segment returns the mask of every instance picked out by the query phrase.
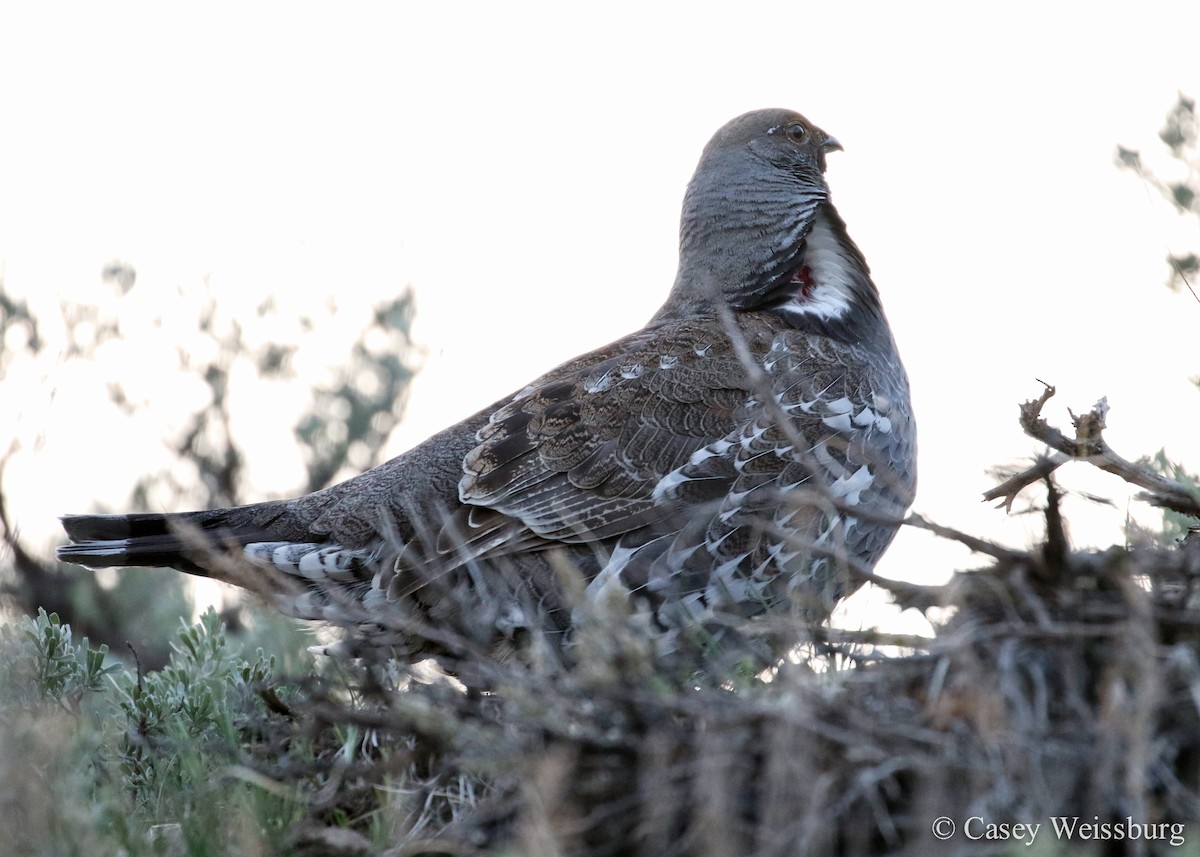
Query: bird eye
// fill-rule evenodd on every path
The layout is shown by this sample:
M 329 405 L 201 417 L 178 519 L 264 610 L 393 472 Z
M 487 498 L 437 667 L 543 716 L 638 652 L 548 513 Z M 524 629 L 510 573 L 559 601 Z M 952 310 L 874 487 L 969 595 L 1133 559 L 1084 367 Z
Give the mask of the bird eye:
M 793 123 L 785 129 L 786 136 L 792 141 L 798 143 L 804 142 L 808 135 L 808 130 L 802 123 Z

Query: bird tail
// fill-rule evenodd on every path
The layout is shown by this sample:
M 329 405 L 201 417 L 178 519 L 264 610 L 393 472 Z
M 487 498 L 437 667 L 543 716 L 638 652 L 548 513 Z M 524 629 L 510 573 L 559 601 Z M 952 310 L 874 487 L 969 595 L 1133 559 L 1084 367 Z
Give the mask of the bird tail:
M 72 543 L 57 548 L 57 558 L 61 561 L 97 568 L 129 566 L 169 567 L 190 573 L 210 576 L 214 557 L 226 556 L 250 543 L 280 538 L 262 522 L 274 517 L 270 507 L 279 507 L 275 502 L 257 505 L 205 511 L 167 514 L 146 513 L 65 515 L 60 520 Z

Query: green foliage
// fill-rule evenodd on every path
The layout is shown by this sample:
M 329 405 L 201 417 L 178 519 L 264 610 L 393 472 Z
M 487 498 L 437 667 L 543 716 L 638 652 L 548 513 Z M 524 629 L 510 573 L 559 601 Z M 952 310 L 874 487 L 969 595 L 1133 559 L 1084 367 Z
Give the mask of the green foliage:
M 279 682 L 274 659 L 260 651 L 246 659 L 230 640 L 216 613 L 210 609 L 197 624 L 180 628 L 166 668 L 146 674 L 106 660 L 107 648 L 72 642 L 70 627 L 46 612 L 0 629 L 0 726 L 5 737 L 0 762 L 0 832 L 32 844 L 22 853 L 229 854 L 257 851 L 281 852 L 305 805 L 298 795 L 245 768 L 251 746 L 262 741 L 275 716 L 264 699 L 283 711 L 298 689 Z M 284 750 L 311 767 L 312 745 L 295 739 Z M 38 775 L 21 776 L 32 764 Z
M 15 354 L 20 350 L 12 347 L 9 343 L 18 342 L 22 343 L 24 348 L 35 352 L 43 348 L 37 320 L 28 307 L 27 302 L 13 298 L 0 289 L 0 378 L 4 375 Z
M 1117 162 L 1123 168 L 1132 170 L 1164 197 L 1181 216 L 1196 217 L 1200 223 L 1200 120 L 1197 116 L 1195 100 L 1180 94 L 1158 135 L 1172 162 L 1173 177 L 1165 177 L 1150 169 L 1139 151 L 1122 147 L 1117 149 Z M 1200 272 L 1200 256 L 1193 252 L 1171 253 L 1167 259 L 1170 273 L 1167 285 L 1175 291 L 1186 286 L 1193 291 L 1194 279 Z
M 1198 139 L 1200 139 L 1200 126 L 1198 126 L 1194 100 L 1181 94 L 1176 103 L 1168 114 L 1164 127 L 1159 131 L 1159 138 L 1175 157 L 1186 162 L 1195 160 Z
M 72 640 L 70 626 L 62 624 L 57 614 L 48 614 L 40 608 L 37 617 L 18 624 L 0 627 L 0 689 L 3 693 L 1 706 L 30 705 L 33 701 L 56 702 L 76 712 L 84 695 L 101 689 L 103 678 L 121 668 L 116 664 L 104 665 L 108 650 L 104 644 L 94 649 L 85 637 L 77 644 Z
M 1176 482 L 1185 488 L 1200 503 L 1200 478 L 1188 471 L 1182 463 L 1169 458 L 1164 450 L 1159 450 L 1155 455 L 1142 462 L 1161 475 Z M 1172 542 L 1185 536 L 1190 529 L 1200 526 L 1200 521 L 1194 518 L 1168 509 L 1163 509 L 1163 527 L 1160 538 L 1167 542 Z
M 335 383 L 315 388 L 313 405 L 295 428 L 295 434 L 305 450 L 308 474 L 304 492 L 316 491 L 334 481 L 348 465 L 354 474 L 373 466 L 383 445 L 401 417 L 405 390 L 414 372 L 404 361 L 413 315 L 413 300 L 409 292 L 375 307 L 371 323 L 351 349 L 350 359 L 340 371 Z
M 182 792 L 186 781 L 202 768 L 229 761 L 237 749 L 238 723 L 255 708 L 254 688 L 266 686 L 274 673 L 274 661 L 259 652 L 254 662 L 241 661 L 231 648 L 216 613 L 210 608 L 195 626 L 184 626 L 172 646 L 173 654 L 166 668 L 145 676 L 124 671 L 115 682 L 117 704 L 127 720 L 120 757 L 130 790 L 140 801 Z M 189 750 L 197 746 L 208 748 L 207 761 L 190 755 Z
M 0 630 L 0 852 L 19 842 L 19 854 L 237 854 L 287 851 L 310 808 L 306 794 L 327 785 L 320 826 L 347 824 L 384 836 L 371 815 L 374 787 L 366 784 L 353 812 L 332 800 L 341 785 L 327 782 L 329 766 L 364 766 L 372 734 L 353 726 L 310 723 L 290 703 L 304 689 L 278 676 L 314 674 L 305 635 L 288 619 L 235 609 L 224 615 L 236 632 L 228 632 L 212 611 L 175 635 L 178 617 L 192 614 L 182 576 L 141 569 L 125 570 L 114 580 L 44 561 L 45 549 L 23 545 L 18 521 L 4 512 L 20 505 L 20 484 L 9 499 L 0 493 L 0 591 L 28 612 L 43 604 L 52 610 Z M 137 482 L 100 502 L 101 508 L 205 508 L 259 500 L 244 473 L 246 437 L 236 435 L 239 388 L 309 383 L 312 395 L 304 412 L 270 411 L 251 425 L 259 439 L 272 433 L 298 443 L 308 469 L 296 486 L 276 486 L 272 493 L 318 490 L 341 476 L 373 466 L 403 410 L 414 301 L 410 291 L 376 305 L 305 301 L 302 316 L 268 298 L 252 314 L 197 283 L 180 283 L 167 301 L 127 263 L 112 263 L 100 273 L 105 287 L 91 299 L 25 300 L 0 282 L 0 399 L 14 380 L 106 365 L 100 355 L 144 342 L 140 359 L 171 372 L 177 386 L 194 394 L 163 435 L 172 463 L 154 470 L 136 461 Z M 88 413 L 89 422 L 119 436 L 123 418 L 130 427 L 151 422 L 158 404 L 139 374 L 101 377 L 109 407 Z M 30 418 L 0 457 L 0 476 L 14 459 L 41 454 L 45 421 Z M 313 685 L 344 702 L 362 677 L 351 670 Z M 136 670 L 107 657 L 109 650 L 137 657 Z M 249 639 L 276 655 L 241 656 Z M 100 644 L 72 641 L 71 626 Z M 295 361 L 306 365 L 304 380 L 292 367 Z
M 1117 161 L 1121 167 L 1134 171 L 1151 186 L 1158 190 L 1181 216 L 1194 218 L 1200 225 L 1200 117 L 1197 117 L 1195 100 L 1181 94 L 1168 113 L 1163 127 L 1158 135 L 1173 162 L 1177 178 L 1164 178 L 1149 169 L 1138 151 L 1118 146 Z M 1168 458 L 1164 449 L 1155 455 L 1140 462 L 1162 475 L 1179 483 L 1200 500 L 1200 479 L 1187 470 L 1183 464 Z M 1196 296 L 1195 279 L 1200 272 L 1200 255 L 1194 252 L 1185 252 L 1168 256 L 1170 272 L 1168 286 L 1174 290 L 1186 287 Z M 1178 539 L 1200 523 L 1194 519 L 1169 510 L 1164 510 L 1162 532 L 1156 535 L 1167 542 Z

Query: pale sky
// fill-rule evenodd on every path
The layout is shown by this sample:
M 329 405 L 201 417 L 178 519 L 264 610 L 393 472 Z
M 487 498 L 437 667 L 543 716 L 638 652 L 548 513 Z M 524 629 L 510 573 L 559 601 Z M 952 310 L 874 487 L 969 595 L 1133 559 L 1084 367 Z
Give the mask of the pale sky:
M 1108 395 L 1111 445 L 1128 457 L 1167 451 L 1200 470 L 1200 394 L 1188 379 L 1200 372 L 1200 304 L 1165 289 L 1165 254 L 1195 247 L 1200 237 L 1134 176 L 1113 166 L 1118 142 L 1158 157 L 1157 132 L 1178 91 L 1200 97 L 1200 3 L 924 3 L 790 3 L 594 4 L 586 9 L 550 3 L 204 4 L 187 13 L 167 4 L 8 4 L 0 13 L 0 261 L 7 290 L 48 308 L 61 296 L 101 295 L 98 271 L 112 258 L 132 263 L 145 304 L 157 307 L 205 284 L 229 307 L 273 294 L 289 304 L 369 305 L 413 285 L 424 364 L 390 451 L 397 452 L 517 388 L 560 361 L 640 327 L 665 296 L 674 274 L 679 200 L 701 149 L 716 127 L 745 110 L 769 106 L 796 108 L 844 143 L 828 169 L 833 198 L 872 267 L 913 384 L 921 447 L 918 511 L 940 522 L 1020 545 L 1038 522 L 1005 516 L 980 502 L 988 468 L 1035 452 L 1016 424 L 1017 403 L 1039 393 L 1038 377 L 1060 389 L 1046 412 L 1056 422 Z M 128 487 L 118 478 L 163 457 L 154 447 L 170 426 L 147 418 L 135 439 L 93 407 L 105 394 L 85 372 L 1 380 L 0 444 L 14 430 L 27 446 L 5 480 L 21 530 L 49 549 L 56 514 L 119 501 Z M 1120 498 L 1112 510 L 1074 504 L 1073 534 L 1080 545 L 1118 542 L 1127 512 L 1153 520 L 1113 479 L 1075 467 L 1062 472 L 1063 486 Z M 964 551 L 906 530 L 879 568 L 882 574 L 934 581 L 972 563 Z M 295 452 L 251 441 L 253 493 L 277 496 L 293 489 L 300 476 Z M 146 377 L 147 396 L 169 412 L 177 386 L 138 356 L 135 320 L 125 350 L 106 354 L 126 376 Z M 37 456 L 31 442 L 47 426 L 51 435 Z

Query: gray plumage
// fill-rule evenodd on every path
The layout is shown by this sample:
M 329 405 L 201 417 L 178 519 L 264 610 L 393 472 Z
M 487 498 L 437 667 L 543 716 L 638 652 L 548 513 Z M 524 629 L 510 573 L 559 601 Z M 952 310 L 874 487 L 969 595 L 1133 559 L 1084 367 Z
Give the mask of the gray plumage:
M 666 302 L 643 329 L 558 367 L 517 392 L 360 477 L 297 499 L 192 513 L 66 516 L 62 521 L 72 543 L 59 549 L 59 559 L 95 567 L 154 564 L 225 579 L 265 592 L 285 611 L 308 618 L 355 614 L 446 626 L 487 644 L 528 630 L 568 632 L 579 603 L 563 593 L 562 562 L 585 576 L 584 602 L 615 596 L 646 612 L 667 648 L 701 638 L 709 641 L 760 615 L 820 620 L 857 585 L 890 543 L 915 488 L 915 432 L 907 380 L 866 264 L 831 202 L 824 176 L 825 154 L 840 144 L 801 116 L 781 109 L 747 113 L 720 129 L 705 149 L 683 202 L 679 272 Z

